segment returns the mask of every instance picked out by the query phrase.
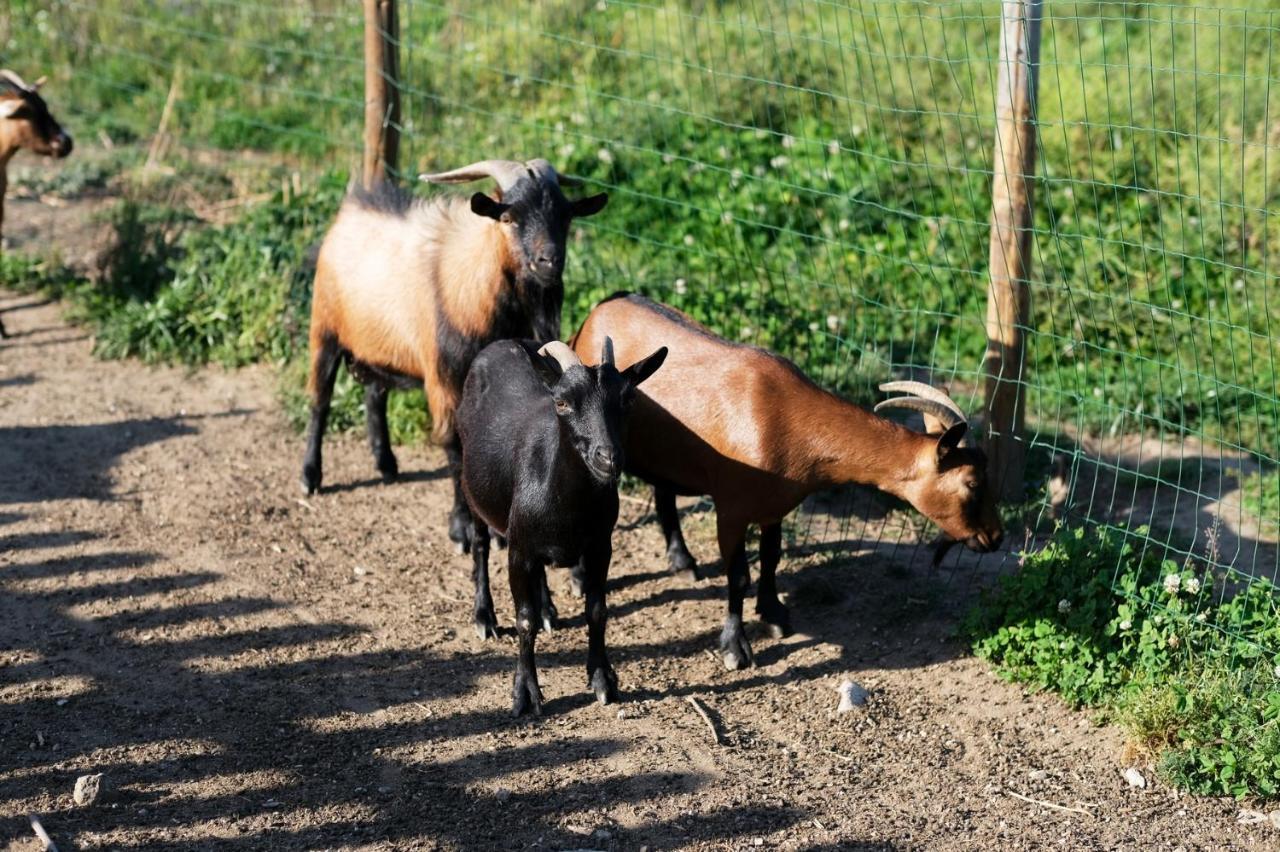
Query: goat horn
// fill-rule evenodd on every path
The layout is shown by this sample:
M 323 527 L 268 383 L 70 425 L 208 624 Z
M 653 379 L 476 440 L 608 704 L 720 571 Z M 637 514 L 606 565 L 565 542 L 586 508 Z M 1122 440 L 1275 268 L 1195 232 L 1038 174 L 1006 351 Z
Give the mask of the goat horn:
M 560 187 L 575 187 L 583 184 L 580 179 L 559 173 L 547 160 L 539 158 L 525 162 L 526 167 L 533 171 L 544 180 L 557 183 Z
M 934 401 L 950 410 L 959 420 L 967 422 L 967 416 L 947 393 L 928 384 L 914 381 L 895 381 L 882 384 L 878 387 L 885 392 L 902 392 L 912 394 L 923 399 Z
M 614 349 L 612 341 L 609 336 L 605 336 L 602 348 L 601 365 L 607 364 L 611 366 L 615 364 Z
M 550 341 L 542 346 L 538 351 L 540 355 L 552 357 L 560 366 L 562 371 L 567 371 L 570 367 L 581 365 L 581 360 L 568 345 L 560 341 Z
M 464 167 L 445 172 L 420 174 L 418 179 L 435 183 L 462 183 L 491 178 L 496 181 L 500 189 L 505 193 L 529 172 L 527 167 L 520 162 L 505 160 L 483 160 Z
M 957 416 L 953 409 L 935 400 L 909 396 L 902 396 L 889 399 L 881 402 L 874 407 L 873 411 L 877 413 L 890 408 L 903 408 L 919 411 L 937 418 L 947 429 L 959 423 L 968 423 L 965 419 Z M 968 446 L 968 435 L 961 442 L 962 446 Z
M 8 69 L 0 70 L 0 77 L 6 80 L 13 85 L 23 91 L 33 91 L 32 87 L 28 84 L 16 73 Z
M 30 85 L 33 91 L 37 90 L 43 86 L 48 80 L 47 75 L 43 75 L 37 79 Z

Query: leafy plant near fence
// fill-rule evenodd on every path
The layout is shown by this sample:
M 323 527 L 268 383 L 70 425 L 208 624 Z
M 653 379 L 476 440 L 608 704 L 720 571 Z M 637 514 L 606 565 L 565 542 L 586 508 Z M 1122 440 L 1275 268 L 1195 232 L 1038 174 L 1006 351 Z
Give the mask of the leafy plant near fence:
M 970 615 L 964 628 L 977 654 L 993 662 L 1007 679 L 1060 693 L 1072 706 L 1098 708 L 1124 726 L 1139 749 L 1153 756 L 1161 772 L 1173 783 L 1199 793 L 1270 796 L 1280 795 L 1280 654 L 1261 650 L 1280 648 L 1280 612 L 1275 587 L 1265 580 L 1248 580 L 1165 559 L 1143 543 L 1144 529 L 1062 528 L 1043 549 L 1025 555 L 1019 572 L 1002 580 Z

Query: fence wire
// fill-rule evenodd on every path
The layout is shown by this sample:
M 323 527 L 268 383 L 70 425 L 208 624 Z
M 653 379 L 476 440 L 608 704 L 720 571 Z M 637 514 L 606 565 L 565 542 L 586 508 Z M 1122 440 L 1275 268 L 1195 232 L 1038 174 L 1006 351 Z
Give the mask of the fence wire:
M 689 313 L 733 340 L 767 346 L 792 358 L 818 382 L 864 404 L 876 400 L 878 382 L 903 374 L 947 385 L 973 412 L 981 412 L 999 3 L 868 0 L 508 3 L 400 1 L 401 176 L 485 158 L 544 156 L 612 196 L 606 214 L 575 227 L 567 279 L 566 328 L 574 327 L 599 299 L 618 289 L 636 289 Z M 1243 578 L 1280 579 L 1280 383 L 1274 213 L 1280 187 L 1275 4 L 1262 1 L 1229 8 L 1180 3 L 1046 3 L 1039 90 L 1031 319 L 1027 334 L 1028 498 L 1021 515 L 1041 532 L 1055 519 L 1116 526 L 1138 546 Z M 0 60 L 32 55 L 25 33 L 37 37 L 47 60 L 74 65 L 58 102 L 108 145 L 150 138 L 180 67 L 185 79 L 170 130 L 189 147 L 252 163 L 270 155 L 314 170 L 355 165 L 363 104 L 362 17 L 358 4 L 326 0 L 19 3 L 9 15 Z M 872 513 L 814 502 L 792 531 L 797 543 L 842 540 L 914 546 L 922 531 L 882 505 Z

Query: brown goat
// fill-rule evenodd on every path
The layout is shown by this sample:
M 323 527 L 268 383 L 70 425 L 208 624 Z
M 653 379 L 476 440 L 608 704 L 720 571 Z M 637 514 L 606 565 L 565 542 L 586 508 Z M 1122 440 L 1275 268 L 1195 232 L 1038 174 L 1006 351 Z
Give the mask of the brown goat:
M 326 235 L 317 258 L 310 328 L 312 414 L 302 480 L 307 493 L 317 491 L 322 479 L 321 444 L 338 363 L 345 359 L 354 376 L 366 385 L 367 431 L 378 469 L 386 482 L 399 475 L 386 424 L 387 392 L 394 387 L 424 387 L 433 423 L 433 436 L 445 445 L 456 494 L 449 524 L 450 537 L 465 551 L 470 545 L 471 521 L 458 480 L 461 452 L 453 422 L 467 370 L 479 351 L 498 338 L 531 338 L 542 343 L 559 337 L 566 239 L 572 218 L 596 214 L 608 202 L 605 194 L 569 201 L 560 190 L 569 183 L 545 160 L 518 161 L 488 160 L 446 173 L 422 176 L 425 180 L 448 184 L 492 178 L 500 187 L 497 201 L 486 194 L 419 200 L 386 184 L 370 192 L 353 189 Z
M 0 70 L 0 242 L 3 237 L 4 211 L 4 198 L 7 188 L 7 165 L 19 150 L 26 149 L 38 154 L 60 158 L 67 156 L 72 151 L 72 141 L 52 116 L 38 90 L 44 82 L 43 76 L 30 85 L 11 70 Z M 0 322 L 0 337 L 7 336 L 4 327 Z
M 915 382 L 890 383 L 882 388 L 918 393 L 882 402 L 876 410 L 892 405 L 920 410 L 947 427 L 941 434 L 920 434 L 854 405 L 814 385 L 793 363 L 762 349 L 726 341 L 678 311 L 636 295 L 618 294 L 595 307 L 571 343 L 585 363 L 597 356 L 606 337 L 613 339 L 619 370 L 639 360 L 660 340 L 670 350 L 665 365 L 637 394 L 626 445 L 625 469 L 655 486 L 655 501 L 673 572 L 696 576 L 696 565 L 681 536 L 675 505 L 675 494 L 709 495 L 715 503 L 719 549 L 728 575 L 729 606 L 719 646 L 727 669 L 742 668 L 754 662 L 742 623 L 743 600 L 749 582 L 744 546 L 749 524 L 761 526 L 760 567 L 756 611 L 777 636 L 791 632 L 789 612 L 777 597 L 775 574 L 781 551 L 781 520 L 814 491 L 846 482 L 870 485 L 906 500 L 941 527 L 947 536 L 981 552 L 996 549 L 1002 537 L 1001 523 L 986 481 L 986 459 L 981 450 L 967 445 L 967 424 L 958 407 L 943 392 Z

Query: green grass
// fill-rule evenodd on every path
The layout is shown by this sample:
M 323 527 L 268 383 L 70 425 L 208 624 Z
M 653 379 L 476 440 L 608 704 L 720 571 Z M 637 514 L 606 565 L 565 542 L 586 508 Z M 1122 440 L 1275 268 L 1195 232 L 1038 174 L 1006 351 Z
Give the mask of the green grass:
M 1261 528 L 1264 532 L 1273 536 L 1280 534 L 1280 471 L 1272 469 L 1260 471 L 1244 478 L 1240 483 L 1242 503 L 1245 510 L 1256 518 Z
M 959 3 L 542 3 L 517 9 L 496 0 L 443 4 L 414 1 L 403 10 L 406 173 L 483 157 L 543 155 L 612 191 L 610 208 L 574 233 L 565 324 L 571 328 L 599 297 L 620 288 L 638 289 L 690 311 L 728 336 L 780 349 L 827 385 L 864 400 L 889 370 L 919 364 L 975 387 L 983 354 L 996 19 L 991 4 Z M 1202 435 L 1280 460 L 1275 240 L 1267 238 L 1268 212 L 1280 188 L 1269 72 L 1276 67 L 1266 2 L 1223 11 L 1186 4 L 1082 3 L 1049 8 L 1044 30 L 1029 400 L 1032 417 L 1097 433 L 1147 431 Z M 355 162 L 362 96 L 359 10 L 338 2 L 149 4 L 120 0 L 42 4 L 18 1 L 10 23 L 28 64 L 53 74 L 50 96 L 84 138 L 146 139 L 153 132 L 178 66 L 182 84 L 169 130 L 187 144 L 243 155 L 248 149 L 325 170 Z
M 1142 543 L 1146 530 L 1062 528 L 1043 549 L 1025 555 L 1019 573 L 1003 579 L 970 615 L 965 627 L 975 652 L 1013 681 L 1056 692 L 1073 706 L 1098 708 L 1123 726 L 1141 751 L 1150 752 L 1167 781 L 1200 794 L 1274 797 L 1280 794 L 1280 608 L 1274 587 L 1265 580 L 1246 581 L 1161 559 Z

